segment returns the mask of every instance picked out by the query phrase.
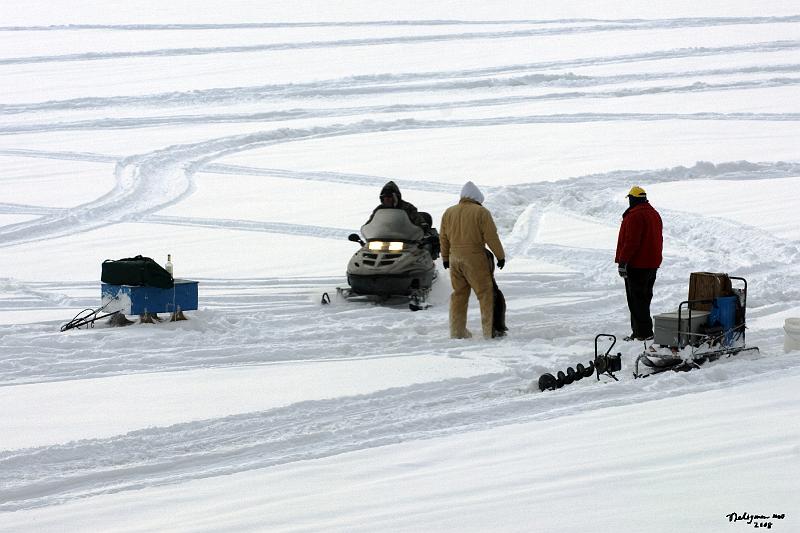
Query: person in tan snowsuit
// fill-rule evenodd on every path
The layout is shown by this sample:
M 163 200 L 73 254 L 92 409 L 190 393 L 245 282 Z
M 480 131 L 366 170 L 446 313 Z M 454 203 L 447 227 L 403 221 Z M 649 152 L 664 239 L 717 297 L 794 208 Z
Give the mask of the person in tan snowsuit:
M 490 266 L 486 259 L 485 244 L 497 258 L 497 268 L 502 269 L 505 263 L 505 253 L 497 233 L 496 227 L 490 212 L 480 204 L 485 200 L 483 195 L 475 184 L 469 181 L 462 187 L 459 204 L 448 208 L 443 215 L 440 226 L 440 235 L 441 253 L 444 269 L 450 269 L 452 289 L 449 314 L 451 338 L 468 338 L 472 335 L 466 327 L 468 304 L 470 290 L 474 291 L 478 299 L 481 313 L 482 331 L 485 338 L 497 337 L 493 325 L 493 286 Z

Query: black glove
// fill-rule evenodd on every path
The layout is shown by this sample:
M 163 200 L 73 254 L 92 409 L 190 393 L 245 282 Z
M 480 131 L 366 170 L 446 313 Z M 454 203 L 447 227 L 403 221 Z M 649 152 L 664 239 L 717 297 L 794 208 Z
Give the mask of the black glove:
M 627 263 L 619 263 L 618 266 L 618 271 L 619 275 L 623 278 L 627 278 L 628 276 L 627 267 Z
M 449 267 L 449 261 L 443 260 L 443 267 L 444 269 L 448 269 Z
M 501 270 L 502 270 L 505 264 L 505 259 L 499 259 L 497 262 L 497 267 Z

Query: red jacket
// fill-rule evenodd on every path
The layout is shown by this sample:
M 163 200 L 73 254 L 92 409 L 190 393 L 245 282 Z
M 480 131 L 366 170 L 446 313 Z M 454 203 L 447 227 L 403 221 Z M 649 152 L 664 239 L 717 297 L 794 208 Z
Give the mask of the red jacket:
M 624 214 L 618 237 L 615 260 L 616 263 L 627 263 L 629 267 L 638 268 L 658 268 L 662 262 L 662 249 L 663 245 L 662 230 L 662 221 L 660 215 L 648 202 L 630 207 Z

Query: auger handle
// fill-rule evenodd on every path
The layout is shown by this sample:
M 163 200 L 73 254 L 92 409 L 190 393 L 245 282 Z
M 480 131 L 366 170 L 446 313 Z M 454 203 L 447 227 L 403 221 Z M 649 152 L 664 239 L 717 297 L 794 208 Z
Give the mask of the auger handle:
M 596 336 L 594 341 L 595 349 L 595 360 L 598 356 L 598 340 L 602 337 L 610 339 L 612 342 L 608 349 L 604 355 L 607 356 L 615 345 L 616 343 L 616 335 L 601 333 Z

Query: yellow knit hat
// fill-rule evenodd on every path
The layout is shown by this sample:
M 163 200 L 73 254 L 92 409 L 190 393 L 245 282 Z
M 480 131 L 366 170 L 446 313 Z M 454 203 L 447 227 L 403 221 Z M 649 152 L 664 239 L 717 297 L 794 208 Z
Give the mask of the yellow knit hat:
M 627 196 L 629 197 L 640 198 L 647 198 L 646 193 L 644 189 L 638 186 L 633 186 L 630 190 Z

